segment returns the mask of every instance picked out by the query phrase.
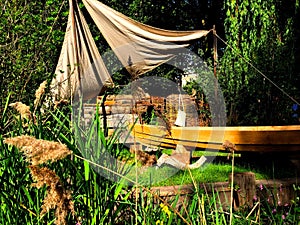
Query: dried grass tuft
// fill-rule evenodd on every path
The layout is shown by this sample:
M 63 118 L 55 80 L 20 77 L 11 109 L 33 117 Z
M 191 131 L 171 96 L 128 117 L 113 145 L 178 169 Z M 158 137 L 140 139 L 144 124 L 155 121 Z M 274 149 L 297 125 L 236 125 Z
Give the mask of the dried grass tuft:
M 69 150 L 66 145 L 56 142 L 38 139 L 34 138 L 34 137 L 22 135 L 23 136 L 19 136 L 5 139 L 5 143 L 13 145 L 17 147 L 23 152 L 26 157 L 26 160 L 32 164 L 33 165 L 39 165 L 48 162 L 48 161 L 53 162 L 64 158 L 72 153 L 73 152 Z
M 63 225 L 67 224 L 65 219 L 69 211 L 75 216 L 74 203 L 72 200 L 71 193 L 69 190 L 65 190 L 59 178 L 55 172 L 46 167 L 31 166 L 29 167 L 32 177 L 37 182 L 31 185 L 40 188 L 46 185 L 47 189 L 47 193 L 45 198 L 43 201 L 42 210 L 40 214 L 42 216 L 48 212 L 52 209 L 55 209 L 55 224 Z
M 42 82 L 37 90 L 36 89 L 35 95 L 36 99 L 35 97 L 34 103 L 35 107 L 38 105 L 42 96 L 45 92 L 45 91 L 47 85 L 47 81 L 43 81 L 45 82 Z
M 31 185 L 37 188 L 45 186 L 47 187 L 47 193 L 45 198 L 43 201 L 42 210 L 40 214 L 41 216 L 48 212 L 51 209 L 55 209 L 55 224 L 60 225 L 66 225 L 66 217 L 69 211 L 74 215 L 75 214 L 74 205 L 72 199 L 70 190 L 65 190 L 59 178 L 55 172 L 46 167 L 39 167 L 38 165 L 48 162 L 54 162 L 64 158 L 68 155 L 72 153 L 65 145 L 57 142 L 43 140 L 39 139 L 29 136 L 19 136 L 12 138 L 8 138 L 4 140 L 5 143 L 13 145 L 19 148 L 22 153 L 26 156 L 26 160 L 32 164 L 28 167 L 35 183 Z
M 55 172 L 46 167 L 30 166 L 29 167 L 30 171 L 34 181 L 36 181 L 36 183 L 33 183 L 32 186 L 39 188 L 43 187 L 45 185 L 48 187 L 53 187 L 57 186 L 60 182 L 60 180 L 58 176 L 57 176 Z
M 24 104 L 21 102 L 14 102 L 16 103 L 12 103 L 8 105 L 16 109 L 20 114 L 22 119 L 24 118 L 29 119 L 31 119 L 31 114 L 30 107 L 25 104 Z
M 156 162 L 157 164 L 157 160 L 155 155 L 151 155 L 143 151 L 139 150 L 133 150 L 135 149 L 131 150 L 130 151 L 130 152 L 136 154 L 136 156 L 137 160 L 141 162 L 143 166 L 144 165 L 147 166 L 151 166 L 155 164 Z

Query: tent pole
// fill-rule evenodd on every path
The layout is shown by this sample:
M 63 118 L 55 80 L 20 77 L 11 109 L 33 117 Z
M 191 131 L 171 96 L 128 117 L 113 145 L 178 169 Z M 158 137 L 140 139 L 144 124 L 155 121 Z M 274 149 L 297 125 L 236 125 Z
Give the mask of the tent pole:
M 217 68 L 217 62 L 218 58 L 217 51 L 217 43 L 216 28 L 214 24 L 213 26 L 213 58 L 214 76 L 214 89 L 215 101 L 216 105 L 219 105 L 218 98 L 218 85 Z M 217 118 L 218 124 L 221 122 L 218 114 Z
M 218 58 L 217 53 L 217 44 L 216 29 L 214 24 L 213 27 L 213 60 L 214 74 L 215 80 L 214 84 L 215 100 L 217 100 L 218 95 L 217 84 L 218 80 L 217 82 L 217 56 Z
M 217 51 L 217 44 L 216 29 L 214 24 L 213 26 L 213 56 L 214 64 L 213 62 L 214 70 L 214 75 L 216 79 L 217 77 L 217 62 L 218 58 Z

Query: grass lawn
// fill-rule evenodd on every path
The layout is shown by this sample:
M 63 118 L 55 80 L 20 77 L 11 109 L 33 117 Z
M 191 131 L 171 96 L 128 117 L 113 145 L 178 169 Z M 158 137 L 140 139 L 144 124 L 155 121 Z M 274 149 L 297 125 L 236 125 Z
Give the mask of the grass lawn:
M 231 160 L 223 156 L 217 156 L 213 162 L 196 169 L 191 170 L 192 178 L 188 170 L 183 171 L 167 166 L 163 166 L 158 169 L 154 167 L 146 167 L 138 166 L 138 169 L 134 166 L 127 176 L 131 179 L 135 179 L 136 171 L 138 174 L 138 182 L 142 184 L 153 186 L 168 186 L 186 184 L 191 184 L 193 179 L 198 183 L 202 183 L 223 182 L 228 181 L 229 175 L 232 171 Z M 234 172 L 254 172 L 257 180 L 266 179 L 276 179 L 294 177 L 298 176 L 294 165 L 287 158 L 267 155 L 264 155 L 253 153 L 248 154 L 242 154 L 238 157 L 235 157 Z M 132 154 L 131 157 L 135 157 Z

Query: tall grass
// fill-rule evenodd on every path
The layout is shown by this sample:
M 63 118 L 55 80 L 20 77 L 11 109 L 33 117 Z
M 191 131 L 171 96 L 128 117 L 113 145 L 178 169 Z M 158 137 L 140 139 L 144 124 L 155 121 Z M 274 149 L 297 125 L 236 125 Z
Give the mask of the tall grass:
M 71 108 L 67 106 L 46 111 L 42 114 L 35 102 L 34 107 L 34 112 L 30 118 L 21 117 L 16 111 L 9 107 L 9 96 L 1 119 L 0 149 L 0 199 L 1 203 L 0 218 L 0 224 L 30 224 L 34 225 L 45 224 L 54 224 L 57 216 L 53 209 L 41 216 L 43 202 L 49 189 L 45 186 L 38 189 L 32 185 L 33 181 L 30 173 L 29 164 L 20 150 L 14 146 L 5 144 L 3 139 L 25 135 L 36 138 L 65 144 L 73 152 L 70 156 L 55 162 L 44 162 L 43 165 L 52 170 L 60 178 L 62 186 L 72 192 L 72 200 L 74 204 L 74 215 L 68 214 L 66 218 L 67 224 L 146 224 L 206 224 L 230 224 L 229 208 L 222 206 L 219 193 L 213 190 L 210 194 L 203 190 L 193 177 L 193 173 L 189 173 L 194 184 L 195 192 L 184 199 L 179 194 L 171 198 L 162 198 L 158 193 L 151 191 L 151 187 L 146 187 L 138 183 L 134 179 L 130 180 L 125 176 L 132 167 L 125 164 L 121 165 L 116 161 L 110 159 L 119 157 L 122 147 L 122 143 L 117 143 L 118 131 L 110 138 L 105 137 L 98 114 L 88 127 L 84 127 L 71 123 Z M 274 214 L 274 208 L 265 201 L 259 199 L 251 212 L 232 212 L 232 224 L 297 224 L 299 219 L 299 199 L 295 198 L 293 204 L 287 208 L 276 208 L 278 214 Z M 282 218 L 281 212 L 288 213 Z

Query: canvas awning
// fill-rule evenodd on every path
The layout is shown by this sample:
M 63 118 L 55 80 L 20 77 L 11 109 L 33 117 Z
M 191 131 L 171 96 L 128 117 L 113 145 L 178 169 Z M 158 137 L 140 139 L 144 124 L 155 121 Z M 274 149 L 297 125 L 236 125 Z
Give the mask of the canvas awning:
M 173 57 L 176 50 L 187 46 L 186 42 L 203 37 L 210 32 L 206 30 L 184 31 L 174 31 L 161 29 L 140 23 L 120 13 L 100 2 L 95 0 L 82 0 L 89 13 L 102 34 L 123 65 L 131 73 L 135 76 L 140 75 L 149 71 L 171 59 Z
M 52 81 L 51 88 L 54 96 L 59 99 L 67 99 L 74 96 L 74 93 L 78 90 L 79 86 L 84 90 L 85 98 L 93 97 L 99 94 L 105 87 L 114 85 L 112 79 L 104 63 L 95 43 L 84 17 L 77 4 L 72 5 L 72 1 L 70 1 L 70 7 L 69 14 L 65 36 L 59 59 L 55 72 L 56 76 Z
M 129 72 L 133 76 L 138 76 L 149 71 L 173 58 L 176 50 L 187 46 L 188 41 L 200 38 L 208 34 L 208 30 L 182 31 L 175 31 L 160 29 L 140 23 L 120 13 L 98 1 L 94 0 L 83 0 L 84 5 L 102 34 L 122 64 Z M 56 76 L 51 85 L 54 95 L 60 98 L 68 98 L 74 95 L 75 91 L 80 87 L 84 92 L 86 98 L 93 97 L 100 93 L 105 87 L 113 85 L 112 79 L 102 59 L 84 18 L 77 4 L 70 0 L 70 10 L 65 37 L 58 64 L 55 72 Z

